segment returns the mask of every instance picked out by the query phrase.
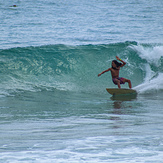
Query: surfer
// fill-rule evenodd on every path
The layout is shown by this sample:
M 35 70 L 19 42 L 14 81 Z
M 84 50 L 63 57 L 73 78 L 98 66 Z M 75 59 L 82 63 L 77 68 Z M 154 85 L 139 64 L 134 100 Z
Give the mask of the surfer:
M 17 7 L 17 5 L 11 5 L 13 6 L 9 6 L 12 7 Z
M 104 73 L 110 71 L 111 71 L 112 79 L 113 83 L 116 85 L 118 85 L 118 88 L 121 88 L 121 85 L 119 84 L 125 84 L 127 82 L 129 86 L 130 90 L 132 88 L 131 81 L 128 79 L 121 77 L 119 77 L 119 73 L 120 67 L 123 67 L 126 63 L 117 56 L 116 57 L 117 60 L 116 60 L 113 60 L 112 63 L 112 67 L 106 70 L 105 70 L 98 74 L 98 76 L 100 76 Z M 122 62 L 121 64 L 120 62 L 116 61 L 118 60 Z

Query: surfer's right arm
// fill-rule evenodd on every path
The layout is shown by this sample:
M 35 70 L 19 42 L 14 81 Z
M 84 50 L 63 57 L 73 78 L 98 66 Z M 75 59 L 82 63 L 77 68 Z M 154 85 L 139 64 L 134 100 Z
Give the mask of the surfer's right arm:
M 110 68 L 106 70 L 105 70 L 98 74 L 98 77 L 102 75 L 102 74 L 111 70 L 111 68 Z

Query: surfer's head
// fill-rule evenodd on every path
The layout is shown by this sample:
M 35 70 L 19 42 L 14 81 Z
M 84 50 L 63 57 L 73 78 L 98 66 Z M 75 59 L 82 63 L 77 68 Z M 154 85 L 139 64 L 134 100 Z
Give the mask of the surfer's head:
M 112 68 L 115 69 L 116 69 L 122 65 L 122 63 L 120 63 L 116 60 L 113 60 L 112 63 Z

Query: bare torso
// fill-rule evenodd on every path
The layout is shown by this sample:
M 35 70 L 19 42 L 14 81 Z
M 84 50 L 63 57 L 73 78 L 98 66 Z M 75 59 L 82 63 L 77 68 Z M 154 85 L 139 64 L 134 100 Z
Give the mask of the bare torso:
M 118 78 L 119 76 L 119 72 L 120 68 L 118 69 L 114 69 L 112 68 L 110 69 L 111 71 L 112 78 Z

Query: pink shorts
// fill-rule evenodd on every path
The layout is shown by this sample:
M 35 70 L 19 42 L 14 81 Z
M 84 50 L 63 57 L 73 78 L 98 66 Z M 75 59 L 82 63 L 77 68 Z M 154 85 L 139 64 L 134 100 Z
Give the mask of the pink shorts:
M 125 82 L 123 82 L 124 78 L 123 77 L 119 77 L 117 78 L 113 78 L 112 80 L 115 85 L 117 85 L 116 80 L 115 82 L 116 79 L 120 80 L 120 84 L 125 84 Z

